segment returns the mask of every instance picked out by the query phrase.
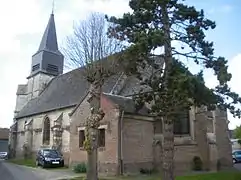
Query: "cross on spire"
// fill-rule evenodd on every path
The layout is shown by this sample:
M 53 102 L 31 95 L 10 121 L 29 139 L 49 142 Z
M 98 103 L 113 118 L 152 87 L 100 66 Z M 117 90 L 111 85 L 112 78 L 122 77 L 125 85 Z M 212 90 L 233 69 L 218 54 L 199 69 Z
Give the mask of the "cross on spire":
M 54 14 L 54 12 L 55 0 L 52 0 L 52 14 Z

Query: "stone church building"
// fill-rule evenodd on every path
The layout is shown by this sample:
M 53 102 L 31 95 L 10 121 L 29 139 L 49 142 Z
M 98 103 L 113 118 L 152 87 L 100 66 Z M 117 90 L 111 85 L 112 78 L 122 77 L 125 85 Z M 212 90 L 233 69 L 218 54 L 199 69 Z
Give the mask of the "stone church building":
M 87 101 L 88 92 L 90 85 L 84 77 L 84 72 L 82 67 L 63 74 L 64 57 L 58 48 L 55 23 L 53 14 L 51 14 L 38 50 L 32 57 L 31 71 L 27 79 L 27 84 L 18 85 L 16 102 L 16 106 L 14 114 L 14 123 L 11 127 L 10 140 L 10 148 L 16 158 L 23 156 L 23 145 L 27 146 L 30 152 L 34 154 L 38 149 L 46 147 L 57 147 L 63 154 L 67 165 L 72 165 L 81 162 L 85 162 L 87 158 L 86 153 L 83 148 L 84 134 L 84 122 L 89 114 L 89 105 Z M 162 157 L 161 153 L 162 143 L 162 124 L 160 120 L 158 122 L 153 116 L 149 115 L 146 107 L 136 113 L 134 103 L 131 98 L 133 94 L 137 93 L 140 88 L 139 81 L 133 77 L 128 77 L 122 73 L 109 77 L 105 82 L 101 99 L 101 106 L 105 113 L 105 116 L 99 128 L 99 146 L 98 155 L 99 171 L 113 173 L 139 172 L 140 168 L 144 168 L 151 169 L 160 167 Z M 181 117 L 179 123 L 175 123 L 175 168 L 177 172 L 186 172 L 192 170 L 192 161 L 195 156 L 202 158 L 204 169 L 215 170 L 218 163 L 222 167 L 232 167 L 231 146 L 228 134 L 228 126 L 227 113 L 218 111 L 209 112 L 204 109 L 199 109 L 192 107 L 191 111 L 187 111 L 185 116 Z

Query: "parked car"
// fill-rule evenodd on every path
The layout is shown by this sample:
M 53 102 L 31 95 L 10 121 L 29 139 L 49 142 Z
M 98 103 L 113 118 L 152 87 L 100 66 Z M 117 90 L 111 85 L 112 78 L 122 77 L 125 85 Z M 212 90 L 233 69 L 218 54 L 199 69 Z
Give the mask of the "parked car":
M 0 152 L 0 159 L 2 159 L 7 160 L 8 158 L 8 152 Z
M 36 157 L 36 166 L 42 166 L 43 168 L 48 167 L 63 167 L 64 165 L 64 160 L 63 156 L 58 150 L 52 149 L 42 149 L 38 151 Z
M 237 163 L 241 162 L 241 150 L 234 150 L 232 153 L 233 163 Z

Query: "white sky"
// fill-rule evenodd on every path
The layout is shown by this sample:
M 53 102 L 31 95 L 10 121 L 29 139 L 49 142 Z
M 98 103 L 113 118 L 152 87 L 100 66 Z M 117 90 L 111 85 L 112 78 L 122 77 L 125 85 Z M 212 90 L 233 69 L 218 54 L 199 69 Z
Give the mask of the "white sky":
M 37 51 L 42 35 L 47 24 L 52 7 L 52 0 L 8 0 L 1 4 L 0 9 L 0 20 L 1 24 L 0 33 L 0 81 L 1 85 L 0 92 L 0 127 L 9 127 L 12 123 L 13 116 L 16 100 L 16 92 L 18 84 L 23 84 L 27 82 L 26 77 L 29 75 L 32 55 Z M 66 36 L 71 33 L 72 29 L 73 21 L 77 21 L 85 18 L 87 14 L 93 11 L 103 12 L 112 15 L 120 15 L 124 12 L 129 11 L 128 0 L 81 0 L 73 0 L 69 1 L 65 0 L 55 0 L 55 19 L 59 46 L 62 45 Z M 241 88 L 238 84 L 238 76 L 239 70 L 238 68 L 241 61 L 241 51 L 240 54 L 234 55 L 233 59 L 230 62 L 230 69 L 233 74 L 232 88 L 241 94 Z M 238 125 L 240 120 L 229 117 L 231 121 L 230 128 L 233 128 Z M 213 85 L 215 81 L 210 77 L 207 81 L 208 85 Z

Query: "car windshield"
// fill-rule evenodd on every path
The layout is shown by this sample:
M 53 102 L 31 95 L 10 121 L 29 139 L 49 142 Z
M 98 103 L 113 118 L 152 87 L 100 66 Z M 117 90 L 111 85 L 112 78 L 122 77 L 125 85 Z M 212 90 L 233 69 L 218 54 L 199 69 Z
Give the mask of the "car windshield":
M 55 155 L 59 156 L 60 154 L 58 151 L 54 150 L 44 150 L 43 152 L 44 156 L 47 155 Z
M 235 154 L 237 155 L 241 155 L 241 151 L 236 151 Z

